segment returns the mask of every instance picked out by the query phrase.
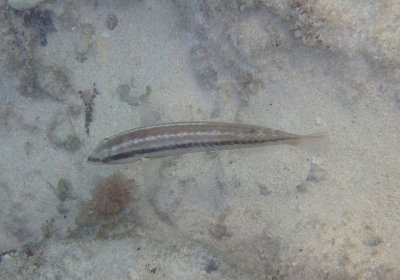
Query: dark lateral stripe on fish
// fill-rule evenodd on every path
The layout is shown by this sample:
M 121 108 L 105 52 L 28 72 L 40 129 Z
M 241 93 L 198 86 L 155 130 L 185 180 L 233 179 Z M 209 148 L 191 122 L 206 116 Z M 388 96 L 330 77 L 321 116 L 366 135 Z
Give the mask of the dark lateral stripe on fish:
M 130 152 L 120 153 L 105 159 L 105 162 L 124 159 L 138 155 L 151 155 L 151 153 L 183 149 L 188 149 L 198 147 L 208 147 L 217 146 L 232 145 L 230 146 L 237 145 L 242 145 L 257 144 L 262 143 L 267 141 L 265 140 L 261 140 L 251 139 L 253 140 L 243 141 L 236 140 L 232 141 L 208 142 L 196 142 L 180 144 L 168 146 L 160 146 L 162 147 L 144 149 L 131 151 Z M 269 140 L 267 142 L 277 142 L 285 140 L 290 140 L 290 138 L 283 138 L 281 139 L 274 139 L 273 141 Z

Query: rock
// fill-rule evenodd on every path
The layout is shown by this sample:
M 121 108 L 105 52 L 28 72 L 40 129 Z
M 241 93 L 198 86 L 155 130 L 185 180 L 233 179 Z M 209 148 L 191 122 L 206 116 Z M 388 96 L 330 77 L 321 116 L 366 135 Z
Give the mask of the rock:
M 77 54 L 77 60 L 81 62 L 85 61 L 87 58 L 89 51 L 90 50 L 93 43 L 92 36 L 94 33 L 94 27 L 89 24 L 84 24 L 82 25 L 81 25 L 77 34 L 77 40 L 74 45 L 75 45 L 75 51 Z
M 308 192 L 308 188 L 306 183 L 304 182 L 302 182 L 302 183 L 296 186 L 296 190 L 300 193 L 304 193 Z
M 18 10 L 31 9 L 35 7 L 41 3 L 45 1 L 43 0 L 8 0 L 7 2 L 9 6 L 10 6 L 13 8 Z
M 138 98 L 136 98 L 130 94 L 130 89 L 129 85 L 124 84 L 117 86 L 116 92 L 122 102 L 124 102 L 132 106 L 134 105 L 138 105 L 139 103 L 137 99 Z
M 271 194 L 272 192 L 273 191 L 269 190 L 267 186 L 263 184 L 259 183 L 258 184 L 259 190 L 261 195 L 267 196 Z
M 327 171 L 321 168 L 316 165 L 312 164 L 311 167 L 311 169 L 309 173 L 307 179 L 306 177 L 306 181 L 319 182 L 325 179 L 327 175 Z
M 64 114 L 58 114 L 53 122 L 51 123 L 49 131 L 49 138 L 52 143 L 58 147 L 65 149 L 66 151 L 73 152 L 77 151 L 80 147 L 81 143 L 79 139 L 76 135 L 73 127 L 68 117 Z
M 132 106 L 136 106 L 147 100 L 152 91 L 152 89 L 150 85 L 146 85 L 145 90 L 139 89 L 134 85 L 131 87 L 126 84 L 122 84 L 117 87 L 116 92 L 122 102 L 124 102 Z
M 69 180 L 62 178 L 58 181 L 57 186 L 58 191 L 57 196 L 60 201 L 64 201 L 71 196 L 71 190 L 72 188 L 71 183 Z
M 66 73 L 66 69 L 62 67 L 57 66 L 53 65 L 54 66 L 48 66 L 38 67 L 37 76 L 37 81 L 39 86 L 44 92 L 53 97 L 59 100 L 63 100 L 70 91 L 70 85 L 68 77 Z
M 118 22 L 117 18 L 115 14 L 109 14 L 107 17 L 106 21 L 106 25 L 109 30 L 111 30 L 115 29 L 118 23 Z
M 37 30 L 40 38 L 41 45 L 43 46 L 47 46 L 47 33 L 52 32 L 56 32 L 57 30 L 53 24 L 52 19 L 52 14 L 53 13 L 48 10 L 42 11 L 33 10 L 24 13 L 24 18 L 23 18 L 25 27 L 26 26 L 31 27 Z

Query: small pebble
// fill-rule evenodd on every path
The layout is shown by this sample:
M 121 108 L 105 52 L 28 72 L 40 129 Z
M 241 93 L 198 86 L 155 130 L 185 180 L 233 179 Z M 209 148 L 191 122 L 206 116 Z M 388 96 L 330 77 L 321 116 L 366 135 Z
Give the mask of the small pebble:
M 205 271 L 209 274 L 218 270 L 218 263 L 214 260 L 210 260 L 206 266 L 205 269 Z
M 370 235 L 366 237 L 362 242 L 364 245 L 372 247 L 375 246 L 379 245 L 382 241 L 383 240 L 379 237 L 374 235 Z
M 123 85 L 119 85 L 116 90 L 116 92 L 122 102 L 128 103 L 130 105 L 138 105 L 138 101 L 137 98 L 136 98 L 130 94 L 130 88 L 128 85 L 124 84 Z
M 307 178 L 305 179 L 308 181 L 319 182 L 325 179 L 326 175 L 327 175 L 327 171 L 315 165 L 312 165 L 309 173 Z
M 58 100 L 63 100 L 70 92 L 71 94 L 69 79 L 66 73 L 68 71 L 64 68 L 56 65 L 50 66 L 41 66 L 38 68 L 36 73 L 37 77 L 37 81 L 39 86 L 44 92 Z
M 265 196 L 269 195 L 273 192 L 267 188 L 268 187 L 262 184 L 258 184 L 260 193 L 261 194 Z
M 69 152 L 75 152 L 80 148 L 81 142 L 75 134 L 74 129 L 68 117 L 64 114 L 58 114 L 53 122 L 51 123 L 49 131 L 49 138 L 52 143 L 57 146 L 64 149 Z
M 115 14 L 109 14 L 107 17 L 106 24 L 107 28 L 111 30 L 114 30 L 116 27 L 118 23 L 118 22 L 117 18 Z
M 70 196 L 71 192 L 71 183 L 69 180 L 62 178 L 58 181 L 57 188 L 58 188 L 58 192 L 57 196 L 60 201 L 64 201 Z
M 311 160 L 311 164 L 314 165 L 321 165 L 322 161 L 321 157 L 317 155 L 313 155 L 315 156 L 312 156 Z
M 89 24 L 83 24 L 79 29 L 76 36 L 77 36 L 74 43 L 75 47 L 75 51 L 77 55 L 77 60 L 81 62 L 85 61 L 88 57 L 89 50 L 90 50 L 93 43 L 93 41 L 92 37 L 94 33 L 94 27 Z
M 308 191 L 307 184 L 304 182 L 296 186 L 296 190 L 300 193 L 306 193 Z

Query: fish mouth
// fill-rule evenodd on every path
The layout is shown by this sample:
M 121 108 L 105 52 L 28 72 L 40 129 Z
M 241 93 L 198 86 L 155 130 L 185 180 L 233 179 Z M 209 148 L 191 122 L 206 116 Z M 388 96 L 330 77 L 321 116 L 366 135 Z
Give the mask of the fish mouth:
M 87 158 L 87 162 L 90 163 L 94 164 L 99 163 L 103 163 L 101 162 L 103 161 L 98 158 L 91 155 Z

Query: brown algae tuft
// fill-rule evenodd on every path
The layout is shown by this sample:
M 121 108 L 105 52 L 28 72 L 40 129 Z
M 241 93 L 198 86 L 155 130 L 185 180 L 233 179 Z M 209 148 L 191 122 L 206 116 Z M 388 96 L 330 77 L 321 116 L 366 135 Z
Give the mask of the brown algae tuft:
M 76 224 L 83 224 L 106 223 L 120 216 L 126 208 L 128 204 L 134 200 L 133 193 L 135 186 L 133 180 L 130 180 L 120 173 L 114 173 L 105 179 L 97 182 L 95 187 L 91 192 L 93 198 L 84 204 L 76 219 Z

